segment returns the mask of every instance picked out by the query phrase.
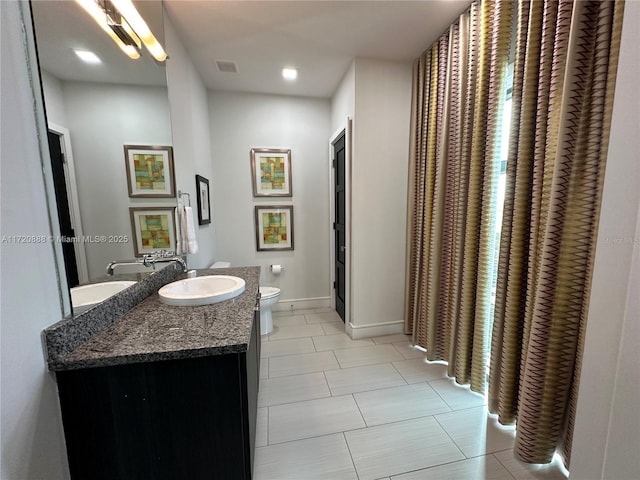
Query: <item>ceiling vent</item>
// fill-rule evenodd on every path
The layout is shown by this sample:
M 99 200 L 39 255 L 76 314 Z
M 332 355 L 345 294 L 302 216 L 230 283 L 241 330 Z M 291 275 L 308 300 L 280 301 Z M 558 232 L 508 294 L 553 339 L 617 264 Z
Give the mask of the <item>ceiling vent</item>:
M 238 71 L 237 64 L 233 61 L 216 60 L 215 62 L 218 70 L 219 72 L 228 73 L 237 73 Z

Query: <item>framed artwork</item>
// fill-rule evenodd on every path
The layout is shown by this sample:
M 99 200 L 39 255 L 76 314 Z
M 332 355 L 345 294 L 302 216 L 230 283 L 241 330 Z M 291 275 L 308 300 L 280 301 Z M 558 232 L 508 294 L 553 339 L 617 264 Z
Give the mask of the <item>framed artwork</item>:
M 130 212 L 132 232 L 132 236 L 134 241 L 134 251 L 136 257 L 159 250 L 175 250 L 176 246 L 175 229 L 175 207 L 130 207 Z
M 125 159 L 129 197 L 168 198 L 175 197 L 175 181 L 173 155 L 173 150 L 171 146 L 154 146 L 124 145 Z
M 255 223 L 257 251 L 283 250 L 294 250 L 293 225 L 293 206 L 255 206 Z
M 209 180 L 199 175 L 196 175 L 196 189 L 197 195 L 198 217 L 199 225 L 208 224 L 211 222 L 210 207 Z
M 252 171 L 253 193 L 253 197 L 268 197 L 273 196 L 292 197 L 291 169 L 291 149 L 251 149 L 251 165 Z

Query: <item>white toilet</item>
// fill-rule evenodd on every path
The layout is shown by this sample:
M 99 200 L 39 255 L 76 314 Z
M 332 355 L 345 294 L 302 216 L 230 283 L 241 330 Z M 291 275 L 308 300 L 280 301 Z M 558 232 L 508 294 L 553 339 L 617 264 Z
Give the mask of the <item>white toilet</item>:
M 280 288 L 261 286 L 259 289 L 261 295 L 260 302 L 260 313 L 261 335 L 265 335 L 271 333 L 273 329 L 271 306 L 278 302 L 280 297 Z
M 260 300 L 260 315 L 261 335 L 265 335 L 271 333 L 273 329 L 273 325 L 271 307 L 273 305 L 279 301 L 280 293 L 280 289 L 275 287 L 261 287 L 259 289 L 261 297 Z M 218 261 L 211 265 L 210 268 L 226 268 L 230 267 L 230 262 Z

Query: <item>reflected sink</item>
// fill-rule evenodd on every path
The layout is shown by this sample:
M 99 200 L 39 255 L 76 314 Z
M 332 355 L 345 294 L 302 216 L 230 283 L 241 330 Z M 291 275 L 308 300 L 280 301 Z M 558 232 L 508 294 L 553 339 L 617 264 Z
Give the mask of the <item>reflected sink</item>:
M 166 285 L 159 290 L 160 301 L 166 304 L 177 306 L 194 306 L 212 304 L 233 298 L 241 294 L 245 289 L 245 281 L 239 277 L 222 275 L 208 275 L 198 277 L 179 280 Z
M 112 281 L 108 282 L 105 282 L 74 287 L 70 289 L 72 305 L 74 308 L 87 306 L 96 304 L 101 302 L 130 286 L 136 283 L 135 281 Z

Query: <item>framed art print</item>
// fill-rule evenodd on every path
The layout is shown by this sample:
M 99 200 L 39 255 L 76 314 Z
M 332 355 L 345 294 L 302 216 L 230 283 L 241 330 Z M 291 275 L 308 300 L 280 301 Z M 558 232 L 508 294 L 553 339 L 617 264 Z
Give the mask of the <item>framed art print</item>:
M 132 231 L 132 235 L 134 242 L 134 252 L 136 257 L 159 250 L 175 250 L 176 246 L 175 229 L 175 207 L 130 207 L 130 212 Z
M 175 197 L 175 178 L 174 173 L 173 150 L 171 146 L 154 146 L 124 145 L 127 182 L 129 197 L 136 198 L 144 197 L 151 198 L 170 198 Z
M 258 251 L 283 250 L 294 250 L 293 223 L 293 206 L 255 206 L 255 219 L 256 243 Z
M 211 221 L 210 202 L 209 185 L 209 180 L 199 175 L 196 175 L 196 187 L 199 225 L 209 224 Z
M 291 169 L 291 149 L 257 149 L 251 149 L 251 160 L 253 191 L 253 197 L 268 197 L 273 196 L 292 197 Z

